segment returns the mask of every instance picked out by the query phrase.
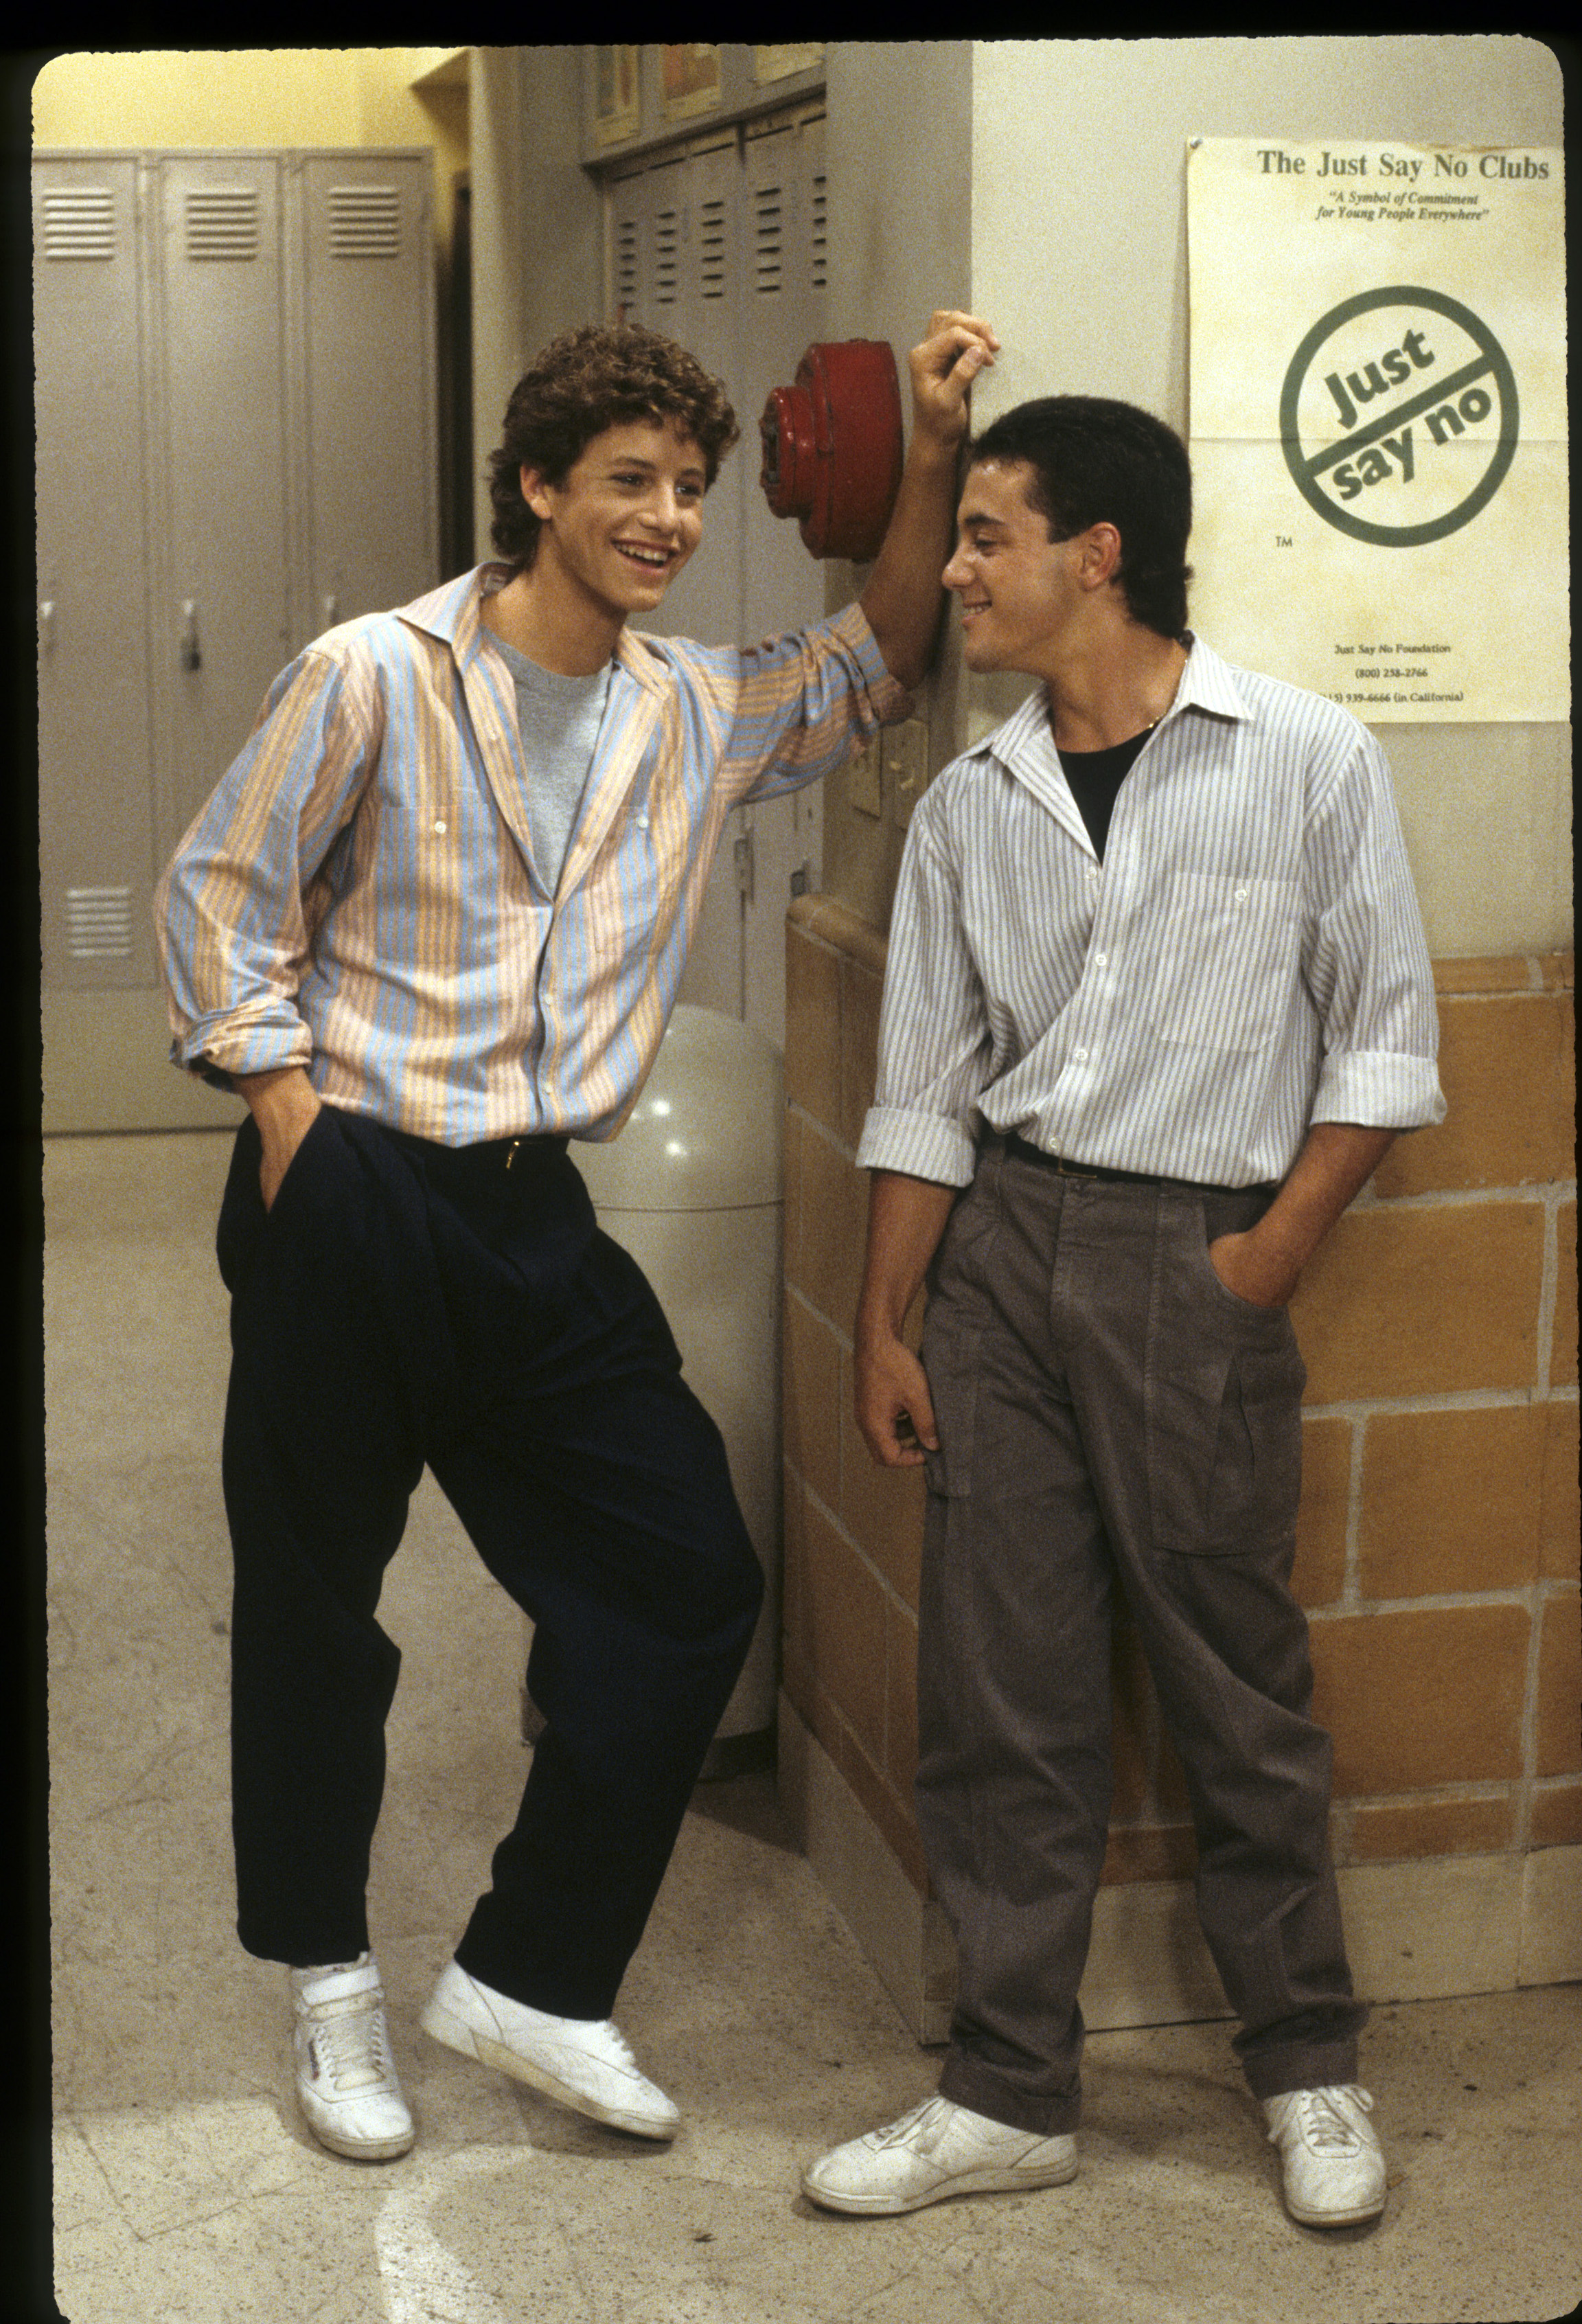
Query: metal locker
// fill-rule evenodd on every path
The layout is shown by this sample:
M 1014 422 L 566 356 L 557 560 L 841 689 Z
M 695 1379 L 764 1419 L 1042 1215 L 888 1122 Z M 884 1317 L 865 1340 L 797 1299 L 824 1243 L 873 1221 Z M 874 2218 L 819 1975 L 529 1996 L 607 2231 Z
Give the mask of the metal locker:
M 281 166 L 272 155 L 167 155 L 159 168 L 162 327 L 158 338 L 161 424 L 157 432 L 161 521 L 156 530 L 152 673 L 160 742 L 161 853 L 171 849 L 248 733 L 270 682 L 292 652 L 291 583 L 301 517 L 291 503 L 288 456 Z
M 743 441 L 727 458 L 705 502 L 703 541 L 691 565 L 643 626 L 658 635 L 685 635 L 713 643 L 740 636 L 743 512 L 750 463 L 756 482 L 756 422 L 738 402 L 739 332 L 735 284 L 738 268 L 740 162 L 736 134 L 731 130 L 639 166 L 610 182 L 611 313 L 676 338 L 726 384 L 743 429 Z M 738 809 L 728 817 L 679 987 L 681 1000 L 740 1018 L 744 1008 L 745 899 L 740 879 L 749 866 L 746 816 Z
M 90 162 L 39 161 L 34 171 L 38 681 L 42 967 L 45 983 L 63 991 L 147 985 L 155 974 L 149 911 L 154 861 L 147 654 L 147 473 L 135 160 L 106 155 Z
M 607 176 L 611 312 L 676 337 L 726 382 L 743 434 L 708 500 L 704 543 L 694 564 L 648 623 L 656 633 L 749 641 L 816 620 L 823 612 L 823 576 L 796 530 L 771 517 L 759 490 L 759 417 L 772 386 L 791 375 L 806 343 L 823 335 L 827 280 L 823 105 L 810 103 L 738 129 L 717 131 Z M 743 1017 L 778 1045 L 784 1042 L 784 913 L 797 881 L 816 886 L 822 860 L 821 802 L 816 788 L 731 813 L 681 983 L 681 999 Z
M 43 941 L 44 1125 L 47 1130 L 181 1127 L 233 1119 L 235 1103 L 171 1073 L 151 919 L 152 889 L 173 846 L 247 736 L 271 681 L 299 646 L 338 617 L 408 600 L 437 579 L 437 479 L 429 155 L 356 153 L 211 152 L 38 155 L 33 161 L 38 469 L 40 804 Z
M 303 641 L 353 616 L 407 602 L 431 585 L 437 567 L 437 510 L 433 484 L 437 467 L 434 367 L 435 323 L 429 167 L 427 158 L 372 152 L 302 156 L 293 171 L 299 199 L 301 339 L 305 360 L 295 383 L 305 408 L 292 435 L 305 472 L 304 605 L 299 609 L 298 636 Z

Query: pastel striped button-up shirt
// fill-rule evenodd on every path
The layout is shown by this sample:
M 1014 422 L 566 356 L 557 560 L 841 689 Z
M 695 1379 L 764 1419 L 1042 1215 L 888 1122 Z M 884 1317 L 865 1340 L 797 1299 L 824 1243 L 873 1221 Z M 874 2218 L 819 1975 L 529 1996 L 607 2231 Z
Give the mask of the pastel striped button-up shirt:
M 858 1152 L 858 1163 L 959 1185 L 970 1180 L 984 1125 L 1077 1161 L 1228 1186 L 1276 1182 L 1290 1169 L 1312 1120 L 1404 1130 L 1442 1120 L 1431 969 L 1383 752 L 1355 717 L 1319 696 L 1228 664 L 1194 639 L 1175 697 L 1121 784 L 1101 864 L 1060 766 L 1042 687 L 988 740 L 945 768 L 913 812 L 892 921 L 880 1029 L 878 1084 Z
M 725 816 L 736 804 L 786 791 L 830 771 L 908 697 L 889 676 L 860 607 L 758 647 L 717 649 L 622 632 L 584 797 L 554 894 L 536 872 L 512 676 L 479 616 L 483 593 L 508 576 L 487 565 L 400 610 L 345 623 L 308 646 L 272 686 L 253 734 L 183 839 L 154 903 L 178 1063 L 214 1077 L 302 1065 L 325 1100 L 448 1145 L 541 1132 L 607 1139 L 625 1119 L 658 1051 Z

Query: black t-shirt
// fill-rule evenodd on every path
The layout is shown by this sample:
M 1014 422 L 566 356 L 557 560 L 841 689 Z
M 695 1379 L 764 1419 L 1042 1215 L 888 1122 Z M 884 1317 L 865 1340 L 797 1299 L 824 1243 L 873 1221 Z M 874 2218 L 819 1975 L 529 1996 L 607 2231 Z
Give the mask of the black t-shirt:
M 1152 726 L 1116 745 L 1094 752 L 1058 752 L 1060 762 L 1099 858 L 1102 862 L 1108 826 L 1120 785 L 1154 730 Z

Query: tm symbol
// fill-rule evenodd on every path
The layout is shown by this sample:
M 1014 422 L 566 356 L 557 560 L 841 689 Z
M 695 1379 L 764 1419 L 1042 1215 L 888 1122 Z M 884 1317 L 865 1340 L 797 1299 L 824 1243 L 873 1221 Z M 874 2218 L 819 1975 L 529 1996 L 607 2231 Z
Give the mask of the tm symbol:
M 1275 534 L 1276 547 L 1286 548 L 1293 547 L 1293 537 L 1286 535 Z

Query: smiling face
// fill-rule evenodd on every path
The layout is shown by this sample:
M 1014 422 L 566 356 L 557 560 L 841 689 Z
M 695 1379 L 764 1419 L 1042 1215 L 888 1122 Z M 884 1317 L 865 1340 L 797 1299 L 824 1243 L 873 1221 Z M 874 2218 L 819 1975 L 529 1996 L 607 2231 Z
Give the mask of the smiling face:
M 942 576 L 945 586 L 957 594 L 961 607 L 964 659 L 970 670 L 1013 670 L 1045 676 L 1086 601 L 1076 577 L 1084 561 L 1087 536 L 1052 542 L 1046 516 L 1030 505 L 1026 493 L 1035 474 L 1027 461 L 989 460 L 970 466 L 958 512 L 958 545 Z
M 707 479 L 704 452 L 673 420 L 639 420 L 615 424 L 591 440 L 559 484 L 546 483 L 540 472 L 526 466 L 520 471 L 523 497 L 541 523 L 532 570 L 537 584 L 566 590 L 602 618 L 620 620 L 655 608 L 698 546 Z

